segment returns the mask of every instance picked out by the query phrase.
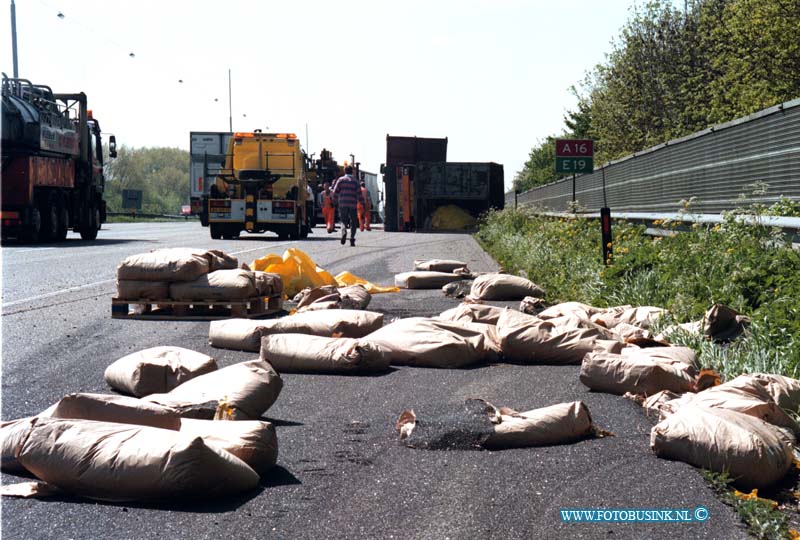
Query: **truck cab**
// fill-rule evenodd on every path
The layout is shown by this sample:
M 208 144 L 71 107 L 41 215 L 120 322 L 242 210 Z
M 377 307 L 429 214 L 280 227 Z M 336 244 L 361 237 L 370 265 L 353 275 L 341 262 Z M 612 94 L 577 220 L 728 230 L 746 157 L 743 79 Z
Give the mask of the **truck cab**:
M 207 213 L 211 237 L 215 239 L 236 237 L 243 231 L 252 233 L 275 232 L 281 238 L 307 238 L 313 217 L 313 199 L 308 191 L 307 159 L 295 134 L 254 132 L 235 132 L 229 141 L 224 167 L 217 173 L 214 183 L 209 190 Z

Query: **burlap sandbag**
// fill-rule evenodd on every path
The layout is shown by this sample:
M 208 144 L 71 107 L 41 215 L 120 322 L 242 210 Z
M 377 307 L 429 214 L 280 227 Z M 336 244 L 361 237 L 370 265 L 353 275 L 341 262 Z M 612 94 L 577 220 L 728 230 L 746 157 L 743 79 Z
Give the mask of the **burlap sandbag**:
M 661 362 L 651 358 L 600 352 L 586 354 L 581 363 L 580 379 L 583 384 L 594 391 L 623 395 L 627 392 L 649 396 L 663 390 L 668 390 L 679 393 L 689 392 L 693 387 L 694 379 L 691 365 L 665 361 Z
M 522 300 L 525 296 L 544 297 L 545 293 L 541 288 L 529 280 L 521 277 L 505 274 L 485 274 L 475 278 L 469 297 L 475 300 Z
M 174 300 L 188 301 L 193 300 L 242 300 L 275 293 L 282 291 L 282 285 L 278 285 L 281 281 L 279 275 L 240 269 L 220 270 L 203 275 L 192 281 L 175 283 L 170 284 L 170 297 Z
M 0 423 L 0 469 L 4 472 L 18 473 L 25 470 L 18 460 L 18 455 L 21 448 L 35 422 L 36 417 L 29 417 Z
M 607 332 L 598 328 L 563 329 L 556 326 L 551 321 L 545 321 L 532 316 L 506 309 L 500 316 L 497 323 L 497 331 L 503 356 L 509 361 L 530 364 L 579 364 L 586 354 L 595 350 L 598 340 L 611 340 L 612 336 Z
M 169 282 L 180 281 L 192 281 L 210 271 L 210 260 L 205 251 L 186 248 L 172 248 L 155 250 L 151 252 L 129 256 L 120 263 L 117 268 L 117 280 L 133 280 Z
M 606 327 L 612 329 L 621 323 L 625 323 L 640 327 L 648 330 L 653 322 L 667 311 L 662 308 L 650 306 L 633 307 L 621 306 L 616 308 L 611 308 L 595 314 L 591 316 L 591 321 Z
M 213 357 L 181 347 L 167 346 L 159 346 L 136 352 L 119 359 L 107 367 L 104 376 L 107 383 L 116 390 L 139 397 L 152 394 L 168 392 L 179 385 L 197 376 L 217 370 L 217 364 Z
M 278 453 L 278 443 L 274 427 L 270 422 L 253 420 L 249 421 L 223 421 L 188 419 L 183 419 L 181 423 L 180 432 L 192 437 L 201 437 L 206 444 L 227 451 L 243 461 L 260 475 L 264 474 L 276 464 Z
M 679 346 L 649 347 L 643 348 L 629 345 L 622 349 L 620 354 L 628 357 L 647 358 L 662 363 L 674 363 L 681 367 L 687 365 L 698 368 L 698 360 L 696 352 L 689 347 Z
M 467 367 L 492 358 L 494 354 L 484 331 L 466 323 L 458 323 L 429 318 L 414 317 L 398 320 L 367 336 L 364 340 L 375 344 L 386 350 L 392 365 L 403 365 L 442 368 L 458 368 Z
M 441 313 L 437 318 L 448 321 L 473 322 L 496 325 L 500 315 L 506 308 L 483 304 L 462 303 L 456 307 Z
M 151 395 L 142 399 L 177 409 L 181 416 L 190 418 L 209 419 L 213 418 L 219 405 L 223 404 L 231 410 L 232 419 L 257 420 L 275 402 L 281 390 L 283 383 L 277 372 L 267 363 L 260 360 L 253 360 L 232 365 L 219 370 L 195 378 L 177 387 L 169 393 Z
M 752 375 L 742 375 L 728 382 L 710 388 L 698 393 L 687 393 L 677 399 L 662 404 L 661 410 L 664 415 L 673 414 L 680 408 L 690 403 L 698 406 L 719 408 L 736 411 L 758 418 L 776 426 L 788 429 L 795 434 L 800 433 L 800 426 L 784 410 L 779 407 L 765 387 L 760 384 Z
M 783 478 L 793 465 L 793 446 L 796 440 L 788 431 L 771 425 L 759 419 L 734 411 L 717 408 L 703 407 L 687 404 L 652 428 L 650 445 L 658 457 L 681 461 L 719 473 L 727 472 L 739 487 L 746 489 L 769 487 Z
M 578 302 L 564 302 L 549 307 L 538 313 L 537 316 L 542 319 L 552 319 L 564 316 L 572 315 L 582 319 L 588 320 L 593 315 L 603 310 L 589 305 Z
M 261 359 L 268 362 L 280 373 L 360 373 L 381 372 L 389 369 L 389 358 L 387 353 L 379 347 L 367 341 L 351 338 L 333 338 L 300 334 L 275 334 L 262 337 Z
M 444 272 L 448 273 L 452 273 L 454 270 L 467 267 L 467 263 L 462 261 L 455 260 L 435 259 L 431 259 L 429 260 L 415 260 L 413 270 L 416 271 Z
M 791 411 L 796 412 L 800 409 L 800 380 L 780 375 L 759 373 L 752 375 L 760 384 L 764 386 L 778 405 L 784 409 Z
M 118 280 L 116 284 L 117 286 L 117 298 L 124 300 L 166 300 L 170 298 L 169 293 L 169 289 L 170 283 L 165 281 Z
M 19 462 L 39 479 L 74 494 L 99 500 L 122 501 L 149 499 L 214 498 L 235 494 L 255 488 L 260 480 L 258 474 L 241 460 L 229 453 L 204 443 L 202 438 L 185 435 L 180 432 L 149 427 L 82 420 L 52 419 L 39 419 L 27 438 L 19 454 Z
M 495 449 L 566 444 L 591 436 L 594 430 L 591 417 L 587 406 L 581 400 L 569 403 L 564 403 L 520 413 L 515 411 L 502 410 L 494 429 L 494 433 L 484 442 L 483 446 L 490 449 Z
M 402 288 L 409 289 L 437 289 L 451 282 L 463 279 L 461 276 L 452 273 L 428 271 L 414 271 L 410 272 L 406 272 L 395 275 L 395 285 Z
M 169 407 L 129 397 L 108 394 L 72 393 L 63 398 L 55 404 L 39 414 L 41 418 L 55 418 L 91 420 L 98 421 L 140 425 L 175 430 L 180 429 L 180 417 L 177 411 Z
M 261 338 L 265 335 L 288 333 L 296 333 L 329 337 L 336 336 L 342 337 L 361 338 L 381 328 L 383 324 L 383 314 L 364 310 L 334 309 L 316 311 L 308 311 L 277 319 L 255 321 L 248 319 L 233 319 L 211 322 L 209 329 L 209 342 L 213 347 L 254 352 L 260 352 Z
M 359 284 L 339 288 L 339 293 L 341 297 L 341 303 L 340 308 L 342 309 L 365 310 L 371 301 L 372 296 L 363 285 Z

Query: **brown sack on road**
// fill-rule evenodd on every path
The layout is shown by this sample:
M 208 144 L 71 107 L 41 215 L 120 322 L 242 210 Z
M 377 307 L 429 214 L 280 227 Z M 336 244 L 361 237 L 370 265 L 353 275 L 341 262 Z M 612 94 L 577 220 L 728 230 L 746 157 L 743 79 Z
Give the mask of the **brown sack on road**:
M 116 390 L 139 397 L 157 393 L 164 393 L 197 376 L 217 370 L 217 363 L 213 358 L 202 353 L 179 347 L 169 346 L 159 346 L 136 352 L 119 359 L 107 367 L 104 374 L 106 382 Z
M 268 362 L 280 373 L 367 373 L 388 371 L 389 367 L 389 357 L 381 348 L 367 341 L 350 338 L 334 338 L 296 334 L 275 334 L 262 337 L 261 359 Z
M 40 418 L 56 418 L 89 420 L 140 425 L 172 430 L 178 430 L 180 426 L 180 417 L 177 411 L 172 408 L 130 397 L 106 394 L 74 393 L 66 396 L 55 404 L 39 414 Z
M 662 361 L 648 357 L 628 356 L 619 354 L 595 352 L 586 355 L 581 363 L 580 379 L 583 384 L 594 391 L 623 395 L 627 392 L 649 396 L 663 390 L 668 390 L 678 393 L 692 391 L 696 372 L 692 366 L 676 362 Z
M 800 380 L 784 376 L 772 374 L 757 373 L 752 375 L 760 384 L 766 388 L 775 402 L 782 408 L 790 411 L 797 412 L 800 407 Z
M 251 420 L 236 421 L 214 420 L 182 419 L 181 423 L 180 432 L 191 437 L 201 437 L 206 444 L 228 452 L 242 460 L 256 472 L 263 475 L 276 465 L 278 453 L 278 443 L 274 427 L 270 422 Z
M 258 474 L 237 457 L 204 443 L 202 438 L 189 436 L 176 431 L 140 426 L 82 420 L 40 419 L 32 429 L 20 452 L 19 461 L 28 470 L 41 480 L 74 494 L 99 500 L 120 501 L 151 499 L 203 498 L 211 499 L 254 489 L 260 480 Z
M 396 286 L 407 289 L 437 289 L 452 282 L 462 280 L 462 276 L 451 273 L 428 271 L 414 271 L 410 272 L 406 272 L 395 275 L 394 282 Z
M 775 427 L 761 420 L 738 412 L 715 408 L 700 407 L 689 404 L 680 408 L 676 413 L 669 416 L 654 427 L 651 432 L 651 447 L 658 457 L 680 461 L 719 473 L 728 472 L 738 486 L 743 489 L 766 488 L 781 480 L 792 467 L 795 438 L 786 430 Z
M 392 365 L 403 365 L 442 368 L 463 368 L 482 362 L 494 356 L 493 348 L 487 341 L 485 331 L 473 326 L 427 318 L 415 317 L 395 321 L 368 336 L 363 340 L 375 344 L 387 351 Z
M 148 395 L 144 400 L 177 409 L 181 416 L 189 418 L 212 419 L 220 402 L 224 402 L 232 411 L 231 415 L 233 420 L 257 420 L 276 400 L 284 384 L 277 372 L 267 363 L 260 360 L 253 360 L 232 365 L 219 370 L 195 378 L 177 387 L 169 393 Z
M 442 272 L 451 273 L 458 269 L 467 267 L 467 263 L 462 261 L 455 260 L 435 259 L 428 260 L 415 260 L 413 271 L 419 271 Z
M 0 469 L 4 472 L 18 473 L 25 470 L 18 460 L 18 455 L 21 448 L 35 422 L 36 417 L 29 417 L 0 423 Z
M 445 321 L 462 322 L 472 322 L 496 325 L 500 315 L 506 308 L 483 304 L 462 303 L 456 307 L 442 312 L 437 318 Z
M 650 306 L 633 307 L 625 306 L 620 306 L 615 308 L 609 308 L 591 316 L 591 321 L 607 328 L 612 329 L 621 323 L 625 323 L 645 329 L 649 329 L 653 322 L 667 311 L 662 308 Z
M 599 346 L 598 341 L 613 340 L 611 334 L 600 328 L 561 329 L 549 321 L 544 321 L 533 316 L 510 310 L 507 310 L 501 314 L 497 323 L 497 331 L 500 341 L 500 348 L 504 358 L 510 361 L 531 364 L 579 364 L 585 355 Z
M 571 443 L 594 435 L 594 429 L 588 408 L 581 400 L 569 403 L 564 403 L 520 413 L 510 411 L 506 414 L 502 408 L 494 432 L 485 442 L 483 446 L 490 449 L 495 449 L 537 446 L 546 446 Z
M 473 300 L 521 300 L 527 296 L 539 297 L 540 298 L 545 296 L 545 292 L 535 284 L 529 280 L 521 277 L 505 274 L 486 274 L 475 277 L 469 297 Z
M 361 338 L 377 330 L 382 327 L 384 317 L 382 313 L 361 310 L 329 309 L 328 310 L 310 311 L 276 319 L 262 320 L 240 319 L 231 319 L 211 322 L 209 329 L 209 342 L 213 347 L 254 352 L 260 352 L 261 338 L 265 335 L 288 333 L 296 333 L 329 337 L 336 335 L 343 337 Z

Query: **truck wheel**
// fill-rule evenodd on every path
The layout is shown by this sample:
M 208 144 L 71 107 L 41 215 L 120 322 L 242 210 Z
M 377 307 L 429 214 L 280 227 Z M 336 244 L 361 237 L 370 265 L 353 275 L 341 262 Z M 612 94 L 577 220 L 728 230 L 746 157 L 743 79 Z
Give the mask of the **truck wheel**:
M 301 218 L 298 211 L 296 217 L 295 224 L 290 228 L 289 235 L 290 240 L 298 240 L 302 235 L 302 229 L 303 227 L 301 223 Z
M 212 239 L 217 240 L 222 239 L 222 225 L 215 223 L 210 223 L 210 235 Z
M 41 198 L 38 204 L 41 221 L 40 240 L 46 242 L 56 240 L 58 231 L 58 223 L 59 219 L 57 199 L 54 193 Z
M 57 199 L 57 211 L 58 217 L 56 237 L 56 241 L 64 241 L 67 236 L 69 225 L 69 212 L 67 203 L 64 197 L 59 195 Z
M 19 240 L 23 243 L 35 243 L 39 241 L 41 225 L 41 217 L 39 211 L 35 206 L 31 210 L 30 222 L 31 222 L 29 226 L 24 228 L 20 235 Z
M 99 228 L 99 209 L 94 206 L 91 206 L 89 212 L 89 222 L 84 225 L 80 230 L 80 235 L 83 240 L 96 240 Z

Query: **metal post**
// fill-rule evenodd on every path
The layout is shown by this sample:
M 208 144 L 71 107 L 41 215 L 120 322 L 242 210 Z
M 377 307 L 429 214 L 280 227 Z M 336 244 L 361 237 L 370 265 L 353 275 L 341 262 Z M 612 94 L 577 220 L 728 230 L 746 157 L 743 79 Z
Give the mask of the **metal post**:
M 233 133 L 232 124 L 232 103 L 231 80 L 231 71 L 229 67 L 229 123 L 229 131 Z
M 574 173 L 572 176 L 572 201 L 573 213 L 577 213 L 576 198 L 576 176 Z
M 12 44 L 13 68 L 13 74 L 14 78 L 19 78 L 18 67 L 17 45 L 16 28 L 15 5 L 14 0 L 11 0 L 10 10 L 11 14 L 11 22 Z

